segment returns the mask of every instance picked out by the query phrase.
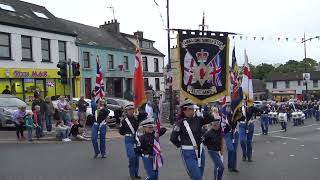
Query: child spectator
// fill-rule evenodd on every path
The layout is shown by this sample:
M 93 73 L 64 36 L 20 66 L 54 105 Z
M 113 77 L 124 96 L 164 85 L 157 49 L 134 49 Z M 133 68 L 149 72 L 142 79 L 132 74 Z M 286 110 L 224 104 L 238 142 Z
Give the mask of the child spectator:
M 32 119 L 33 114 L 34 113 L 31 112 L 27 113 L 27 114 L 24 119 L 25 119 L 25 123 L 26 129 L 28 133 L 28 141 L 32 142 L 32 131 L 34 127 L 34 123 L 33 118 Z
M 39 138 L 44 136 L 43 133 L 43 131 L 42 126 L 41 126 L 43 122 L 42 121 L 40 113 L 40 107 L 41 106 L 37 105 L 34 107 L 33 114 L 33 118 L 35 126 L 36 132 L 36 136 L 39 141 Z

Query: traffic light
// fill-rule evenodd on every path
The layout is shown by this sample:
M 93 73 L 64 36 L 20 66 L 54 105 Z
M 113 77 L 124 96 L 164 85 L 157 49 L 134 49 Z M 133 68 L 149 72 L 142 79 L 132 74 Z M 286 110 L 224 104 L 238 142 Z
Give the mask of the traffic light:
M 74 77 L 76 77 L 80 75 L 80 64 L 76 62 L 72 62 L 72 73 Z
M 57 66 L 60 70 L 56 73 L 61 76 L 61 79 L 66 79 L 68 76 L 67 66 L 67 62 L 59 62 L 57 65 Z

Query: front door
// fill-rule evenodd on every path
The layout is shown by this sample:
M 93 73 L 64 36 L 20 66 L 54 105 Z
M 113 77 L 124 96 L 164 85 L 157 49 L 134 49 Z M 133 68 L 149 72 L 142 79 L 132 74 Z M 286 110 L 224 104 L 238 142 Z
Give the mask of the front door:
M 85 94 L 86 98 L 91 99 L 91 94 L 92 90 L 91 85 L 91 78 L 85 78 Z
M 114 78 L 114 96 L 120 98 L 124 97 L 123 96 L 122 81 L 122 79 L 120 78 Z

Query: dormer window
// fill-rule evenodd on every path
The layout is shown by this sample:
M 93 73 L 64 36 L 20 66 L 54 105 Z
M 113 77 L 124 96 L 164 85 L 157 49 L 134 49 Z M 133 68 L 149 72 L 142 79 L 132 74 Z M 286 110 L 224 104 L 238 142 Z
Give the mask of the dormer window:
M 4 4 L 1 4 L 0 2 L 0 7 L 1 9 L 13 12 L 15 12 L 15 10 L 12 6 Z
M 41 12 L 33 11 L 33 12 L 37 17 L 42 18 L 49 19 L 45 14 Z

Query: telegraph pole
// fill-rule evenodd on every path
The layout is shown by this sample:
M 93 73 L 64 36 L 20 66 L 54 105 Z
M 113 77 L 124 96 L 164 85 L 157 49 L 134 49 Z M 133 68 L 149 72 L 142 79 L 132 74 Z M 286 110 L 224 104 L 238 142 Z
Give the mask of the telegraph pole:
M 306 41 L 305 32 L 304 34 L 304 65 L 305 65 L 304 69 L 305 73 L 307 73 L 307 69 L 306 54 Z M 307 84 L 308 86 L 307 81 L 309 80 L 305 79 L 306 94 L 306 100 L 308 100 L 308 87 Z
M 71 58 L 69 58 L 68 61 L 68 66 L 69 70 L 68 68 L 69 75 L 68 80 L 69 80 L 70 92 L 69 96 L 70 94 L 70 100 L 74 99 L 73 98 L 73 87 L 72 76 L 73 78 L 72 67 L 71 69 L 72 65 Z

